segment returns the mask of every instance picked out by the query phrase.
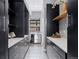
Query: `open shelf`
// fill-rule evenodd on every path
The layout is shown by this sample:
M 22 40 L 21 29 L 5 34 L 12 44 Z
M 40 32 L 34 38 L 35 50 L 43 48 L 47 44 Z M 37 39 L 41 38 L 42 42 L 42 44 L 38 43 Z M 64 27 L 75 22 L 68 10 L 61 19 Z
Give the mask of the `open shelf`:
M 30 32 L 37 32 L 38 31 L 39 33 L 40 29 L 40 20 L 32 20 L 34 19 L 30 20 Z
M 9 5 L 8 10 L 9 20 L 9 24 L 8 25 L 9 31 L 8 35 L 10 35 L 10 33 L 14 33 L 16 36 L 17 37 L 25 37 L 23 36 L 28 34 L 28 25 L 29 13 L 27 8 L 24 3 L 25 2 L 21 2 L 13 1 L 13 2 L 10 0 L 8 0 Z M 18 21 L 19 21 L 19 22 L 18 23 Z

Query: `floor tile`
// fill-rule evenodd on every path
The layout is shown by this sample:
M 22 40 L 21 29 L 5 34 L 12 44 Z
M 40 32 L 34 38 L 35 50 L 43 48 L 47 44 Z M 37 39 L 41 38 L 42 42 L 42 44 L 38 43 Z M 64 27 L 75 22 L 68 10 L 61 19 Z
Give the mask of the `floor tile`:
M 33 45 L 31 45 L 25 57 L 25 59 L 48 59 L 47 55 L 46 54 L 43 50 L 41 46 L 42 45 L 35 44 Z

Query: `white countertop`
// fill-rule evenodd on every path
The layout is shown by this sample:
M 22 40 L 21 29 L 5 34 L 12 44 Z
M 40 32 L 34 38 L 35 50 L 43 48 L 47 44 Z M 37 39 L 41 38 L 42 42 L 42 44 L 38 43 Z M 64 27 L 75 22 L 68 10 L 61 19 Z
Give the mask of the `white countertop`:
M 67 53 L 67 39 L 65 38 L 58 38 L 46 37 L 55 44 L 61 49 L 65 52 Z
M 14 38 L 8 39 L 8 48 L 12 47 L 13 46 L 22 40 L 26 37 L 29 37 L 28 36 L 27 34 L 25 37 L 21 38 Z
M 28 35 L 24 35 L 24 38 L 28 37 Z
M 11 38 L 13 39 L 8 39 L 8 48 L 9 48 L 16 44 L 25 38 Z

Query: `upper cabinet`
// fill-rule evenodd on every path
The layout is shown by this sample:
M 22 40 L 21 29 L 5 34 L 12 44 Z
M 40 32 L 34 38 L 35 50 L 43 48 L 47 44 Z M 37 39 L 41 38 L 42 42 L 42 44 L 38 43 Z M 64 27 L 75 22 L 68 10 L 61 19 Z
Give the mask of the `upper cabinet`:
M 52 21 L 52 19 L 59 15 L 59 5 L 56 5 L 55 8 L 52 8 L 52 4 L 47 4 L 47 30 L 46 28 L 47 32 L 47 36 L 53 36 L 51 35 L 57 32 L 59 32 L 59 21 Z
M 14 1 L 9 0 L 8 3 L 9 1 L 9 13 L 8 11 L 9 15 L 9 34 L 13 32 L 15 33 L 16 37 L 25 37 L 23 36 L 28 34 L 28 25 L 29 13 L 26 6 L 25 6 L 24 2 L 21 1 L 23 0 L 12 0 Z
M 66 2 L 62 2 L 62 4 L 60 6 L 61 9 L 59 10 L 62 12 L 58 12 L 61 14 L 53 19 L 54 20 L 59 20 L 57 21 L 64 19 L 67 15 L 67 3 Z

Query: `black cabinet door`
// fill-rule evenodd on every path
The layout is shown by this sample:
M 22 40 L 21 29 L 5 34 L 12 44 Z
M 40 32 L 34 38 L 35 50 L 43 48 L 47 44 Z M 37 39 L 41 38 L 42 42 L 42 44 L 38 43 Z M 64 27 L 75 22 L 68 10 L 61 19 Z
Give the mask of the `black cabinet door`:
M 68 19 L 68 54 L 70 54 L 72 57 L 76 58 L 76 57 L 78 57 L 78 0 L 68 0 L 68 6 L 69 8 L 68 8 L 69 19 Z M 70 57 L 67 57 L 70 58 Z M 68 56 L 70 56 L 68 55 Z
M 16 26 L 15 32 L 17 37 L 23 37 L 24 35 L 24 16 L 25 10 L 24 12 L 25 7 L 24 9 L 24 3 L 22 2 L 15 2 L 15 14 L 16 12 L 15 18 L 16 22 L 15 20 Z
M 8 13 L 8 8 L 5 7 L 9 5 L 8 4 L 6 1 L 8 0 L 4 1 L 6 0 L 0 0 L 0 59 L 8 59 L 8 16 L 7 18 L 8 14 L 7 11 Z M 6 3 L 7 3 L 7 4 L 6 5 Z
M 29 13 L 25 5 L 25 21 L 24 22 L 25 34 L 28 35 L 29 30 L 28 27 L 29 29 L 29 24 L 28 19 L 29 21 Z
M 57 21 L 53 21 L 53 17 L 54 19 L 58 14 L 59 16 L 59 6 L 58 5 L 54 8 L 53 9 L 51 4 L 47 4 L 47 36 L 50 36 L 56 32 L 59 32 L 59 22 Z

